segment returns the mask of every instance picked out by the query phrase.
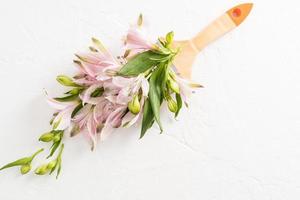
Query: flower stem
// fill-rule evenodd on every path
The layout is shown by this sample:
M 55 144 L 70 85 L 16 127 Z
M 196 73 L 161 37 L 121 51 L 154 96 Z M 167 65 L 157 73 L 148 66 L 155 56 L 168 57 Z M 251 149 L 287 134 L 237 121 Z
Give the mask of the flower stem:
M 35 156 L 36 156 L 44 150 L 42 147 L 41 149 L 40 149 L 34 153 L 31 157 L 31 160 L 33 160 Z
M 64 147 L 64 144 L 62 144 L 59 151 L 58 157 L 61 157 Z

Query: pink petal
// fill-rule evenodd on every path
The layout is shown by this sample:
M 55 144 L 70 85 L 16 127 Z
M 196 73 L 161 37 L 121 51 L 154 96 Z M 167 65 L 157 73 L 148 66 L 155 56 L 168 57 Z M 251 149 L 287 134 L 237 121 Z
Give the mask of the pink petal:
M 133 49 L 148 50 L 152 48 L 152 44 L 146 39 L 146 37 L 142 31 L 142 30 L 135 26 L 131 28 L 130 28 L 127 35 L 126 40 L 126 45 L 127 49 Z
M 92 53 L 84 55 L 79 55 L 82 57 L 82 61 L 81 62 L 83 70 L 80 70 L 86 73 L 90 76 L 93 77 L 97 77 L 98 80 L 106 80 L 107 78 L 107 74 L 105 73 L 105 69 L 107 68 L 112 69 L 110 68 L 115 68 L 119 67 L 119 65 L 113 58 L 110 54 L 106 54 L 99 52 L 95 53 Z
M 192 90 L 193 91 L 189 85 L 189 81 L 185 80 L 186 79 L 181 78 L 178 76 L 175 77 L 177 83 L 178 83 L 180 89 L 180 93 L 183 99 L 183 101 L 187 103 L 187 98 L 192 94 Z
M 73 118 L 73 120 L 74 122 L 78 122 L 82 120 L 88 115 L 91 110 L 92 106 L 91 104 L 87 104 L 82 107 L 84 108 L 81 108 Z
M 149 92 L 149 81 L 148 83 L 147 79 L 144 78 L 141 82 L 141 89 L 142 87 L 143 96 L 147 97 Z
M 102 99 L 102 97 L 91 97 L 91 94 L 97 89 L 102 87 L 103 85 L 102 81 L 92 85 L 87 89 L 84 91 L 82 95 L 80 95 L 80 99 L 81 98 L 83 103 L 97 104 L 98 101 Z
M 47 103 L 52 107 L 55 109 L 59 110 L 63 110 L 69 106 L 74 105 L 74 101 L 72 102 L 61 102 L 56 100 L 52 98 L 47 97 Z
M 112 126 L 104 125 L 104 126 L 101 131 L 100 136 L 101 140 L 103 141 L 108 138 L 109 135 L 113 132 L 114 128 Z
M 105 99 L 106 99 L 112 103 L 115 103 L 113 104 L 117 103 L 117 96 L 115 96 L 109 95 L 111 96 L 106 96 Z
M 110 114 L 107 119 L 101 132 L 101 137 L 102 139 L 107 138 L 107 137 L 113 130 L 113 128 L 116 128 L 120 126 L 121 124 L 121 119 L 123 115 L 127 108 L 128 107 L 121 106 L 111 113 Z
M 74 82 L 80 85 L 90 85 L 94 84 L 98 82 L 95 78 L 94 80 L 92 79 L 85 78 L 81 78 L 79 79 L 75 79 Z
M 60 112 L 59 113 L 55 118 L 53 122 L 54 123 L 60 122 L 59 123 L 59 125 L 54 129 L 57 130 L 64 130 L 70 126 L 71 120 L 71 115 L 76 106 L 75 104 L 75 106 L 71 106 L 68 108 Z
M 131 84 L 134 80 L 134 78 L 127 78 L 119 76 L 115 76 L 114 78 L 113 76 L 112 83 L 116 86 L 122 88 L 127 86 Z
M 129 96 L 128 92 L 120 91 L 119 95 L 117 96 L 116 103 L 122 105 L 127 105 L 130 100 L 131 102 L 132 97 Z
M 95 64 L 92 64 L 84 62 L 82 62 L 83 69 L 86 71 L 89 76 L 94 77 L 101 71 L 101 68 L 97 68 L 99 67 Z
M 88 134 L 93 143 L 93 146 L 95 146 L 97 142 L 97 125 L 94 120 L 93 116 L 92 115 L 88 118 L 87 122 L 87 126 Z
M 141 117 L 142 116 L 141 113 L 139 113 L 136 115 L 135 115 L 130 112 L 129 112 L 123 117 L 122 122 L 122 126 L 126 127 L 127 128 L 131 126 L 137 122 Z
M 97 123 L 101 123 L 105 120 L 102 118 L 106 117 L 104 115 L 104 111 L 106 103 L 105 104 L 105 99 L 102 99 L 101 102 L 100 102 L 95 106 L 93 110 L 93 115 L 94 119 Z

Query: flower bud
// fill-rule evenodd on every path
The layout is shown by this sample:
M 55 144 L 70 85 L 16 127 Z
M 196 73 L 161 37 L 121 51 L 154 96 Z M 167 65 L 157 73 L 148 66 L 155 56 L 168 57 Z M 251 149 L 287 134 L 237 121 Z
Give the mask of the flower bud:
M 31 170 L 31 166 L 28 164 L 24 165 L 22 165 L 20 169 L 21 174 L 26 174 Z
M 167 44 L 171 44 L 173 41 L 174 36 L 174 32 L 172 31 L 173 32 L 169 32 L 166 36 L 166 40 Z
M 44 134 L 40 136 L 39 141 L 48 142 L 52 141 L 54 137 L 54 133 L 50 132 L 46 133 L 44 133 Z
M 43 175 L 47 173 L 48 171 L 47 164 L 45 165 L 41 165 L 40 167 L 36 168 L 35 173 L 35 174 L 39 175 Z
M 171 79 L 169 79 L 168 82 L 168 84 L 171 90 L 178 94 L 179 94 L 180 90 L 179 86 L 177 82 Z
M 73 88 L 73 89 L 67 92 L 66 94 L 70 94 L 75 95 L 80 93 L 82 89 L 80 88 Z
M 131 100 L 128 104 L 128 108 L 130 111 L 130 112 L 134 114 L 138 114 L 140 111 L 140 104 L 139 100 L 138 95 L 135 95 L 132 100 L 132 102 Z
M 170 96 L 167 100 L 168 107 L 170 111 L 174 113 L 177 112 L 178 107 L 176 101 L 174 101 Z
M 56 165 L 57 164 L 57 160 L 53 160 L 51 161 L 47 164 L 47 168 L 48 170 L 52 170 Z
M 65 86 L 74 86 L 72 87 L 76 86 L 74 87 L 79 86 L 75 83 L 74 83 L 72 79 L 67 76 L 63 75 L 58 75 L 60 76 L 57 76 L 56 80 L 61 84 Z
M 61 134 L 55 134 L 53 138 L 53 142 L 57 142 L 61 140 Z

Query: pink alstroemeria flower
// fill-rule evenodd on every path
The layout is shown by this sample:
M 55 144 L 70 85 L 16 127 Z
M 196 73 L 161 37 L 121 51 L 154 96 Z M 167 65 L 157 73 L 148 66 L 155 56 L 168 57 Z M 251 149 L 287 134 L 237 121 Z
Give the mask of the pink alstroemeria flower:
M 104 139 L 112 132 L 114 128 L 118 128 L 121 124 L 121 120 L 127 108 L 127 107 L 121 105 L 117 105 L 112 103 L 103 97 L 99 100 L 97 105 L 86 104 L 73 118 L 73 122 L 77 124 L 80 132 L 85 134 L 91 140 L 93 149 L 96 144 L 99 136 Z
M 77 56 L 80 60 L 80 62 L 79 66 L 81 67 L 81 72 L 87 75 L 86 79 L 91 81 L 96 80 L 98 80 L 103 81 L 111 78 L 111 76 L 110 72 L 112 71 L 116 71 L 121 67 L 119 63 L 107 52 L 102 52 L 98 51 L 100 52 L 92 52 L 87 54 L 77 55 Z
M 142 92 L 142 96 L 147 97 L 148 95 L 149 89 L 149 85 L 148 80 L 143 76 L 145 75 L 141 74 L 135 77 L 129 78 L 118 76 L 113 77 L 112 81 L 113 85 L 121 89 L 118 94 L 116 99 L 116 103 L 122 104 L 126 104 L 130 101 L 132 100 L 133 96 L 137 94 L 140 90 L 140 88 Z
M 71 123 L 71 117 L 72 113 L 76 106 L 78 106 L 79 102 L 75 101 L 67 102 L 61 102 L 51 98 L 48 98 L 47 101 L 51 107 L 52 107 L 57 110 L 57 114 L 53 120 L 54 128 L 54 130 L 64 130 L 70 127 Z
M 102 81 L 98 81 L 88 87 L 83 93 L 78 96 L 81 98 L 83 104 L 86 103 L 88 103 L 94 105 L 98 104 L 101 99 L 103 99 L 103 97 L 99 96 L 101 97 L 91 97 L 92 94 L 95 90 L 103 87 L 103 83 Z
M 112 110 L 114 111 L 105 113 L 108 114 L 106 119 L 102 130 L 101 131 L 101 136 L 102 140 L 106 139 L 108 135 L 112 133 L 114 129 L 120 127 L 121 125 L 122 119 L 124 115 L 126 110 L 127 110 L 127 106 L 114 104 L 112 108 L 114 109 Z M 99 120 L 104 118 L 100 115 L 97 116 L 99 116 Z M 107 104 L 111 104 L 111 101 L 110 103 Z
M 149 89 L 149 84 L 147 80 L 142 73 L 136 77 L 130 78 L 120 77 L 118 76 L 113 78 L 112 83 L 117 87 L 122 88 L 119 92 L 117 96 L 114 97 L 116 98 L 110 98 L 111 101 L 119 104 L 126 105 L 133 99 L 135 95 L 139 95 L 139 94 L 141 90 L 141 95 L 140 104 L 141 108 L 139 113 L 135 115 L 130 112 L 126 112 L 128 113 L 123 117 L 122 122 L 122 126 L 126 127 L 130 127 L 140 119 L 142 115 L 144 103 L 146 98 L 148 97 Z
M 178 75 L 174 73 L 174 78 L 177 83 L 178 83 L 180 90 L 180 94 L 182 98 L 186 105 L 188 105 L 188 101 L 187 101 L 189 96 L 194 92 L 194 88 L 199 88 L 203 87 L 202 85 L 198 84 L 183 78 Z
M 95 119 L 94 114 L 94 106 L 90 104 L 86 104 L 73 118 L 72 121 L 77 125 L 75 125 L 77 133 L 84 133 L 90 140 L 92 144 L 92 149 L 93 149 L 97 142 L 97 134 L 99 130 L 98 127 L 100 124 L 98 125 Z
M 99 82 L 96 78 L 92 77 L 87 74 L 85 74 L 81 72 L 79 74 L 74 77 L 74 82 L 79 85 L 86 86 L 90 86 L 98 82 Z
M 124 45 L 125 43 L 125 48 L 128 52 L 129 49 L 129 56 L 132 56 L 144 51 L 146 51 L 154 48 L 154 44 L 148 39 L 141 26 L 132 26 L 128 31 L 128 32 L 125 38 Z

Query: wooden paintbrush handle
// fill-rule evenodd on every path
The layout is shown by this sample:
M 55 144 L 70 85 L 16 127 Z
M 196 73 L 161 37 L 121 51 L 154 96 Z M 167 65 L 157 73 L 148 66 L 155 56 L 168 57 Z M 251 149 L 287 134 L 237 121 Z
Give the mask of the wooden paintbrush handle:
M 202 50 L 204 48 L 209 44 L 225 34 L 236 27 L 236 25 L 231 18 L 226 12 L 225 14 L 221 16 L 214 21 L 209 25 L 201 32 L 198 34 L 191 40 L 190 41 L 198 52 Z

